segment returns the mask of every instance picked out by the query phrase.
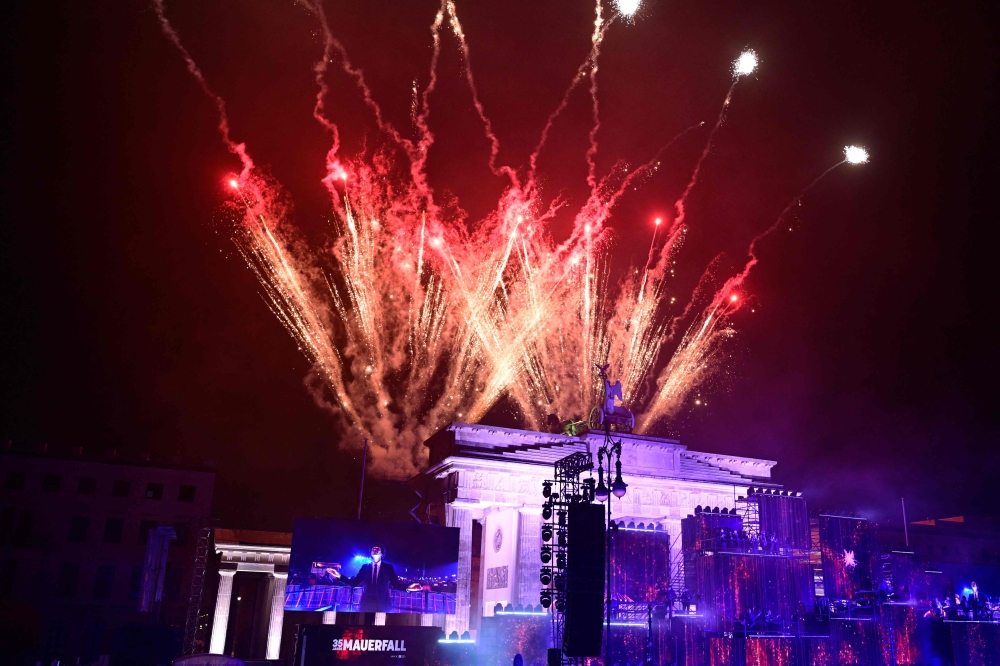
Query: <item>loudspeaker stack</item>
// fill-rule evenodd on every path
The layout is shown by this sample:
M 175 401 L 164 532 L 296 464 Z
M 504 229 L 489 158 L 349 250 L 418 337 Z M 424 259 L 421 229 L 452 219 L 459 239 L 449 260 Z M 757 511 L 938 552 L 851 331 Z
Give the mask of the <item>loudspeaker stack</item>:
M 601 655 L 605 593 L 605 507 L 601 504 L 578 503 L 569 505 L 568 513 L 566 602 L 565 621 L 563 637 L 563 652 L 570 657 L 597 657 Z

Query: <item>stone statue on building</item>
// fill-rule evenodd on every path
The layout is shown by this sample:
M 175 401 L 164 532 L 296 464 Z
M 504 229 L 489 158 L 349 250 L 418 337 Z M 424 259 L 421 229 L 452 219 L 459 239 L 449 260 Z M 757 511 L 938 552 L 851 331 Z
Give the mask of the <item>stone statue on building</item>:
M 621 382 L 617 381 L 612 384 L 609 379 L 607 374 L 610 364 L 597 367 L 604 386 L 600 405 L 593 408 L 590 415 L 591 429 L 613 429 L 630 433 L 634 427 L 634 415 L 623 403 L 623 395 Z

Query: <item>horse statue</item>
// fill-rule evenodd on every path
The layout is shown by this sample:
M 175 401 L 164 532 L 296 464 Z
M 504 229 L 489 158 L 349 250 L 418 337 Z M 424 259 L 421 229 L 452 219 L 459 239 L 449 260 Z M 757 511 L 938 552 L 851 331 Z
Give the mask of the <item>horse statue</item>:
M 590 421 L 592 429 L 604 428 L 609 429 L 614 426 L 618 429 L 630 432 L 634 429 L 634 414 L 623 404 L 623 395 L 621 381 L 616 381 L 613 385 L 606 374 L 611 364 L 606 364 L 602 366 L 597 366 L 601 378 L 604 384 L 603 397 L 600 405 L 595 407 L 591 410 Z

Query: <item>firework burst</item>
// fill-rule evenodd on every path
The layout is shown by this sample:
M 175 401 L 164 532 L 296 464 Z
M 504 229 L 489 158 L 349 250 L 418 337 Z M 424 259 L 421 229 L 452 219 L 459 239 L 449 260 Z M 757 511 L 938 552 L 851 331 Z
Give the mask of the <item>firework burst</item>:
M 302 0 L 320 25 L 324 49 L 314 68 L 318 91 L 313 115 L 331 134 L 325 183 L 335 215 L 336 237 L 327 247 L 309 248 L 295 235 L 280 186 L 259 173 L 243 145 L 231 141 L 224 102 L 213 93 L 166 17 L 162 0 L 153 3 L 165 34 L 181 52 L 191 73 L 218 107 L 223 141 L 241 160 L 242 172 L 226 179 L 241 223 L 233 239 L 259 280 L 270 307 L 314 367 L 307 381 L 317 402 L 336 412 L 374 445 L 373 471 L 384 476 L 406 477 L 426 463 L 422 441 L 451 420 L 476 422 L 505 395 L 518 405 L 529 425 L 538 428 L 549 414 L 583 417 L 600 393 L 594 366 L 609 363 L 622 381 L 625 400 L 639 415 L 639 429 L 648 431 L 677 413 L 693 390 L 718 368 L 718 348 L 734 332 L 728 321 L 743 301 L 736 296 L 757 259 L 751 244 L 748 264 L 707 301 L 695 297 L 674 317 L 664 286 L 687 228 L 684 208 L 723 121 L 738 81 L 757 69 L 756 53 L 747 50 L 733 63 L 733 81 L 670 224 L 655 223 L 647 261 L 616 284 L 611 284 L 608 220 L 620 197 L 658 172 L 666 145 L 638 168 L 618 167 L 599 177 L 595 164 L 599 118 L 597 75 L 601 46 L 614 17 L 606 20 L 597 1 L 591 48 L 547 122 L 524 171 L 498 164 L 499 143 L 476 90 L 469 47 L 453 0 L 444 0 L 430 25 L 432 52 L 428 84 L 421 92 L 414 83 L 411 113 L 413 132 L 399 130 L 386 120 L 366 83 L 332 33 L 319 0 Z M 429 107 L 445 30 L 457 41 L 475 108 L 491 146 L 489 167 L 509 183 L 492 213 L 471 227 L 443 210 L 426 178 L 425 162 L 435 139 L 428 126 Z M 536 167 L 554 123 L 584 80 L 592 103 L 592 127 L 585 156 L 589 196 L 575 216 L 570 237 L 558 243 L 547 228 L 562 202 L 541 200 Z M 341 155 L 338 128 L 328 117 L 326 74 L 334 62 L 352 79 L 388 144 L 354 159 Z M 616 16 L 633 17 L 639 0 L 618 0 Z M 848 147 L 845 161 L 860 163 L 868 158 L 862 149 Z M 684 131 L 675 140 L 703 126 L 703 122 Z M 676 347 L 665 360 L 667 345 Z

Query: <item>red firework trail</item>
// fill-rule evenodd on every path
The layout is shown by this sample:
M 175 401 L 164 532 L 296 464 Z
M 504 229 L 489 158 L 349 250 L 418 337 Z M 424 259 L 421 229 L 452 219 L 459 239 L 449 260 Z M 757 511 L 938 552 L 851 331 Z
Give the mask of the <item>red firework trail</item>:
M 597 80 L 599 53 L 615 17 L 605 20 L 598 0 L 590 49 L 555 110 L 548 116 L 525 172 L 497 163 L 500 145 L 471 75 L 471 52 L 453 0 L 443 0 L 430 27 L 432 47 L 428 82 L 421 92 L 414 86 L 413 138 L 387 121 L 365 80 L 331 30 L 320 0 L 302 0 L 321 28 L 324 50 L 313 68 L 317 87 L 313 116 L 331 135 L 325 178 L 338 233 L 328 246 L 313 250 L 296 237 L 280 186 L 259 173 L 243 144 L 232 141 L 224 101 L 214 93 L 167 18 L 162 0 L 153 0 L 160 26 L 218 112 L 220 133 L 227 148 L 240 158 L 242 171 L 230 181 L 243 221 L 232 239 L 258 278 L 273 312 L 314 366 L 307 382 L 317 403 L 332 410 L 373 442 L 373 470 L 381 476 L 406 477 L 425 465 L 423 440 L 451 420 L 477 421 L 505 394 L 518 405 L 529 425 L 538 428 L 548 414 L 583 415 L 600 392 L 594 368 L 609 362 L 622 379 L 625 398 L 646 430 L 678 413 L 692 390 L 719 367 L 718 345 L 733 333 L 727 319 L 741 304 L 732 297 L 757 261 L 755 243 L 778 227 L 781 220 L 750 244 L 750 260 L 696 317 L 699 289 L 683 313 L 693 322 L 665 362 L 664 348 L 682 319 L 670 319 L 662 275 L 686 226 L 684 208 L 727 111 L 739 77 L 748 73 L 744 54 L 734 67 L 734 79 L 658 254 L 655 233 L 646 264 L 616 285 L 610 284 L 608 219 L 624 193 L 653 177 L 670 145 L 704 123 L 687 128 L 636 169 L 619 164 L 599 178 L 594 161 L 600 125 Z M 470 225 L 463 215 L 443 211 L 426 176 L 426 159 L 435 139 L 428 122 L 445 28 L 456 38 L 475 109 L 490 144 L 489 169 L 510 181 L 491 214 Z M 568 239 L 556 243 L 547 226 L 563 202 L 542 200 L 537 182 L 537 162 L 554 125 L 583 78 L 589 77 L 592 123 L 587 154 L 589 196 L 576 215 Z M 327 75 L 333 62 L 353 81 L 387 144 L 351 158 L 341 155 L 340 134 L 329 113 Z

